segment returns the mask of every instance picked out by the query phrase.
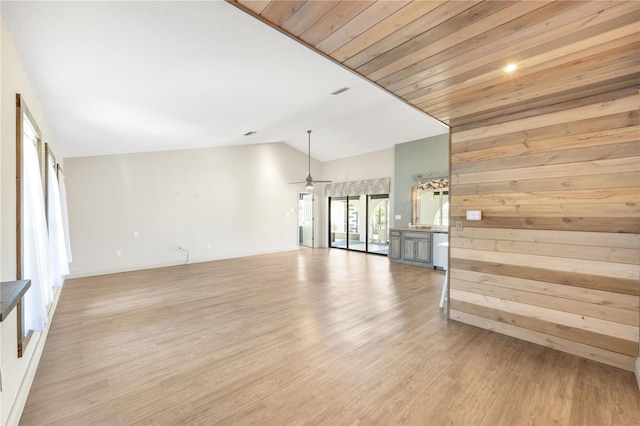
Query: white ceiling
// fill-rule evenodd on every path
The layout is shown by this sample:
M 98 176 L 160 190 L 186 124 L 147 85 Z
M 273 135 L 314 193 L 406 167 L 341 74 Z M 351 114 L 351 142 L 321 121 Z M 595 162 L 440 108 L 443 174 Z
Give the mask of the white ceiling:
M 307 129 L 312 129 L 312 156 L 322 162 L 389 148 L 396 144 L 448 132 L 445 125 L 416 110 L 356 75 L 335 64 L 224 1 L 60 2 L 2 1 L 2 14 L 38 95 L 52 133 L 47 139 L 54 142 L 59 156 L 71 157 L 274 142 L 284 142 L 303 152 L 307 151 Z M 336 97 L 329 94 L 343 86 L 352 89 Z M 247 131 L 257 131 L 255 135 L 243 136 Z

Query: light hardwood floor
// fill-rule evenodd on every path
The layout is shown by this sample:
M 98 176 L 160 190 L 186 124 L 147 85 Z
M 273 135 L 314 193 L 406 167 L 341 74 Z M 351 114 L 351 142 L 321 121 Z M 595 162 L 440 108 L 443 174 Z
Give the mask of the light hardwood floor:
M 396 424 L 459 425 L 535 424 L 610 425 L 640 424 L 640 393 L 632 373 L 446 319 L 437 306 L 444 272 L 388 262 L 385 257 L 333 249 L 305 250 L 72 280 L 65 285 L 21 423 L 25 425 L 149 424 L 176 425 Z

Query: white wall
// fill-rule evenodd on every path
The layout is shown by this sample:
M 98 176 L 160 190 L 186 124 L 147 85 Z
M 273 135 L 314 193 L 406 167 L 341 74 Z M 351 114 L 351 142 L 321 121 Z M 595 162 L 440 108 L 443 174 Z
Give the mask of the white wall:
M 394 196 L 393 191 L 394 167 L 394 148 L 382 150 L 369 153 L 357 156 L 322 163 L 321 168 L 321 178 L 335 182 L 345 182 L 380 178 L 385 177 L 391 177 L 390 210 L 390 216 L 393 217 Z M 324 197 L 323 188 L 317 190 L 318 195 L 319 217 L 322 219 L 315 222 L 319 224 L 316 238 L 319 247 L 328 247 L 328 241 L 327 229 L 328 225 L 328 198 Z
M 0 245 L 0 277 L 2 281 L 16 280 L 16 181 L 15 177 L 16 167 L 16 112 L 15 99 L 16 93 L 20 93 L 26 102 L 39 127 L 46 142 L 50 143 L 57 154 L 61 155 L 54 142 L 49 139 L 50 133 L 37 96 L 22 65 L 20 58 L 13 41 L 3 21 L 1 27 L 1 83 L 0 87 L 1 105 L 0 184 L 1 191 L 0 204 L 0 233 L 2 237 Z M 4 425 L 17 423 L 25 403 L 45 341 L 48 330 L 35 333 L 30 341 L 22 358 L 17 358 L 17 320 L 15 309 L 12 314 L 0 324 L 0 362 L 5 372 L 5 387 L 0 394 L 0 424 Z M 59 295 L 56 291 L 56 303 Z
M 65 159 L 64 165 L 68 196 L 71 240 L 74 258 L 71 268 L 71 276 L 82 276 L 184 263 L 187 255 L 176 248 L 180 246 L 190 251 L 190 262 L 195 262 L 298 249 L 297 196 L 303 185 L 289 185 L 288 182 L 302 180 L 306 174 L 307 162 L 304 154 L 282 143 L 270 144 Z

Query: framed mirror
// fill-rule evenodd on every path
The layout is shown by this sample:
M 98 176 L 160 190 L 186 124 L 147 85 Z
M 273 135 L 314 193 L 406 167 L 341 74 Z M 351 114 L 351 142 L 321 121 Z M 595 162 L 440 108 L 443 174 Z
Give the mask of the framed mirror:
M 413 208 L 412 223 L 415 226 L 449 226 L 449 180 L 446 178 L 440 178 L 418 183 L 412 190 L 412 204 Z

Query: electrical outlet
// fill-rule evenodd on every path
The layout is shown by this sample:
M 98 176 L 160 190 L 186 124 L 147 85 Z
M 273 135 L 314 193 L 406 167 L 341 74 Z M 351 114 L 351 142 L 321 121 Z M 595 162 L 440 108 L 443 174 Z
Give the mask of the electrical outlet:
M 122 254 L 121 250 L 116 250 L 115 255 L 117 257 L 121 257 L 122 255 Z
M 455 224 L 455 230 L 458 231 L 462 231 L 463 229 L 463 222 L 461 221 L 456 221 Z
M 139 235 L 138 231 L 134 231 L 132 235 L 133 235 L 134 238 L 138 238 L 139 236 Z
M 206 243 L 206 248 L 209 249 L 212 247 L 212 244 L 209 242 Z

